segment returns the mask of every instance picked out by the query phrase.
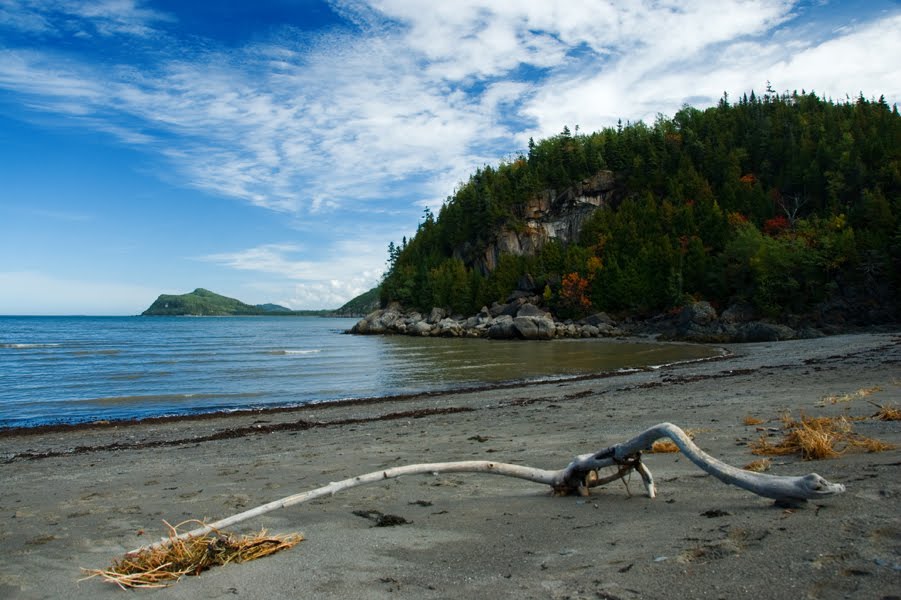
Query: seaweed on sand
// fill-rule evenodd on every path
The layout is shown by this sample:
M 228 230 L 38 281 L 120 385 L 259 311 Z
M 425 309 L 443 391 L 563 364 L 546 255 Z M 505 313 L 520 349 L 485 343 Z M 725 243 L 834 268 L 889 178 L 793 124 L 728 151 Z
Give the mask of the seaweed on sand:
M 869 452 L 879 452 L 889 450 L 894 447 L 882 441 L 860 435 L 853 431 L 851 419 L 844 417 L 814 417 L 802 415 L 797 421 L 787 414 L 782 417 L 782 430 L 783 438 L 773 445 L 765 433 L 757 441 L 751 444 L 752 454 L 775 456 L 798 454 L 805 460 L 814 460 L 837 457 L 853 448 L 861 448 Z
M 237 536 L 215 530 L 205 535 L 183 539 L 178 538 L 178 528 L 187 523 L 199 523 L 193 520 L 173 526 L 163 521 L 169 530 L 170 542 L 162 547 L 140 549 L 114 561 L 108 569 L 82 569 L 88 575 L 85 579 L 101 577 L 104 581 L 117 584 L 120 588 L 155 588 L 166 587 L 186 575 L 196 575 L 209 568 L 234 562 L 245 562 L 266 556 L 292 547 L 304 539 L 300 534 L 269 536 L 265 529 L 255 534 Z

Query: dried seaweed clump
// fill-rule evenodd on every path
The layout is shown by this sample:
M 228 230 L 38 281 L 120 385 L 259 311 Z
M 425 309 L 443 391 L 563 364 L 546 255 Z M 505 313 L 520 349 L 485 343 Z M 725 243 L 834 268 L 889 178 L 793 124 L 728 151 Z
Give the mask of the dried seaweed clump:
M 810 417 L 802 414 L 799 420 L 795 420 L 788 413 L 782 417 L 783 438 L 773 445 L 765 433 L 757 441 L 751 444 L 752 454 L 774 456 L 798 454 L 805 460 L 814 460 L 837 457 L 852 448 L 861 448 L 869 452 L 879 452 L 893 449 L 891 445 L 872 438 L 861 436 L 853 431 L 851 420 L 846 417 Z
M 861 399 L 880 391 L 882 391 L 882 387 L 877 386 L 866 388 L 862 388 L 853 392 L 844 394 L 834 394 L 825 396 L 820 400 L 819 405 L 824 406 L 828 404 L 846 403 L 857 399 Z
M 668 438 L 664 438 L 655 440 L 648 452 L 651 453 L 675 453 L 680 451 L 678 446 Z
M 120 588 L 157 588 L 166 587 L 186 575 L 197 575 L 209 568 L 234 562 L 245 562 L 270 555 L 281 550 L 290 548 L 304 539 L 299 533 L 280 536 L 269 536 L 265 530 L 240 537 L 214 530 L 206 535 L 178 540 L 177 528 L 188 523 L 197 523 L 197 521 L 188 521 L 176 526 L 165 523 L 169 530 L 169 542 L 159 547 L 145 548 L 128 554 L 114 562 L 109 569 L 83 569 L 89 576 L 85 578 L 101 577 L 104 581 L 117 584 Z
M 651 453 L 676 453 L 680 451 L 679 447 L 674 442 L 668 438 L 660 438 L 654 442 L 648 452 Z M 697 434 L 704 430 L 690 428 L 685 430 L 686 435 L 691 439 L 694 440 Z
M 772 464 L 770 459 L 765 458 L 763 459 L 759 459 L 747 464 L 743 467 L 744 470 L 761 473 L 769 470 Z
M 875 419 L 885 421 L 897 421 L 901 420 L 901 409 L 893 405 L 882 405 L 873 403 L 879 410 L 871 417 Z

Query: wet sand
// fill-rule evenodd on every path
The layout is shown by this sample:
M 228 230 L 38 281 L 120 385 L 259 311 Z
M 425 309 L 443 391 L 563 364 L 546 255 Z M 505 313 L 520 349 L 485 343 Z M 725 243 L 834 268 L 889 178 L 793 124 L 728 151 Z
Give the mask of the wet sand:
M 127 593 L 96 579 L 81 581 L 80 567 L 105 568 L 111 560 L 164 534 L 163 520 L 216 519 L 337 480 L 384 468 L 420 462 L 484 459 L 555 469 L 564 467 L 574 455 L 600 450 L 663 420 L 697 431 L 696 442 L 712 455 L 739 467 L 755 459 L 747 445 L 761 435 L 757 427 L 778 427 L 780 414 L 869 416 L 876 410 L 872 403 L 901 405 L 901 335 L 861 334 L 786 342 L 727 346 L 729 358 L 621 375 L 252 414 L 0 434 L 0 598 L 118 598 Z M 847 493 L 791 510 L 715 480 L 677 454 L 651 454 L 645 460 L 657 479 L 659 498 L 647 499 L 637 478 L 595 489 L 589 497 L 553 497 L 545 486 L 481 473 L 412 476 L 348 490 L 332 497 L 276 511 L 234 527 L 231 531 L 301 532 L 307 539 L 291 550 L 253 562 L 216 568 L 162 590 L 137 592 L 153 598 L 711 598 L 889 598 L 901 595 L 901 449 L 873 454 L 850 452 L 833 460 L 805 461 L 793 456 L 774 458 L 771 474 L 799 475 L 814 472 L 848 487 Z M 901 446 L 901 423 L 864 419 L 853 424 L 859 433 Z M 380 528 L 354 511 L 376 511 L 403 517 L 409 524 Z M 879 387 L 865 398 L 821 406 L 823 397 Z M 742 424 L 747 415 L 767 421 L 756 427 Z

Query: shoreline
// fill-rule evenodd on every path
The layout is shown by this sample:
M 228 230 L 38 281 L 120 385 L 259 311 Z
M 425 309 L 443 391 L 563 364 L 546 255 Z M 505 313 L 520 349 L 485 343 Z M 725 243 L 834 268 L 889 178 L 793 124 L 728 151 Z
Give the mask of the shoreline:
M 539 379 L 506 381 L 397 394 L 317 401 L 298 404 L 217 410 L 203 412 L 117 419 L 102 419 L 90 421 L 66 422 L 54 422 L 30 426 L 0 427 L 0 439 L 7 436 L 38 435 L 97 428 L 110 428 L 160 424 L 179 421 L 199 421 L 222 418 L 254 416 L 309 410 L 320 405 L 351 405 L 410 400 L 435 396 L 445 396 L 550 384 L 566 381 L 578 381 L 610 377 L 640 371 L 651 371 L 680 364 L 728 359 L 731 354 L 729 350 L 719 345 L 677 341 L 659 341 L 636 337 L 603 340 L 607 344 L 624 343 L 644 343 L 660 345 L 682 345 L 707 347 L 720 354 L 708 357 L 687 359 L 659 365 L 626 367 L 615 370 L 575 375 L 551 376 Z
M 533 598 L 669 598 L 674 590 L 692 598 L 883 597 L 896 593 L 901 570 L 901 449 L 901 422 L 873 421 L 873 402 L 898 405 L 901 394 L 901 333 L 873 333 L 784 342 L 726 345 L 732 356 L 624 374 L 362 402 L 309 405 L 297 410 L 77 428 L 22 435 L 0 435 L 0 545 L 0 597 L 17 600 L 68 597 L 78 600 L 121 598 L 121 590 L 97 580 L 80 581 L 80 568 L 102 568 L 124 553 L 163 536 L 162 520 L 217 519 L 332 481 L 398 465 L 449 460 L 487 459 L 545 468 L 562 468 L 574 457 L 627 439 L 664 420 L 696 431 L 696 443 L 716 458 L 739 467 L 755 459 L 747 444 L 779 426 L 781 414 L 848 415 L 859 433 L 893 443 L 897 449 L 874 454 L 849 452 L 834 460 L 805 461 L 793 456 L 773 458 L 771 474 L 802 475 L 812 471 L 848 487 L 847 493 L 794 510 L 774 508 L 771 502 L 708 477 L 678 454 L 647 454 L 644 460 L 658 480 L 659 498 L 642 497 L 639 482 L 608 484 L 586 497 L 553 497 L 544 486 L 496 476 L 465 475 L 411 476 L 359 488 L 255 518 L 234 531 L 302 532 L 307 539 L 293 549 L 250 563 L 220 567 L 153 592 L 155 598 L 241 597 L 394 598 L 502 597 Z M 354 512 L 376 511 L 405 517 L 407 525 L 377 528 Z M 747 415 L 765 420 L 759 429 L 742 423 Z M 848 401 L 825 402 L 832 395 L 848 395 Z M 853 396 L 866 388 L 867 398 Z
M 300 418 L 295 421 L 274 423 L 260 422 L 260 418 L 277 416 L 283 419 L 293 415 L 328 408 L 366 407 L 395 403 L 400 405 L 455 396 L 568 384 L 573 384 L 653 372 L 667 368 L 727 360 L 735 355 L 723 347 L 720 355 L 645 367 L 627 368 L 597 373 L 529 381 L 509 382 L 395 395 L 319 402 L 287 407 L 272 407 L 203 413 L 93 422 L 51 424 L 29 427 L 0 429 L 0 449 L 4 438 L 56 435 L 66 436 L 85 432 L 98 433 L 108 429 L 117 434 L 120 428 L 178 425 L 189 427 L 196 422 L 214 422 L 222 426 L 213 434 L 168 440 L 126 443 L 120 442 L 89 446 L 82 445 L 65 450 L 49 450 L 41 452 L 27 452 L 6 456 L 0 451 L 0 463 L 23 459 L 32 460 L 101 451 L 141 449 L 203 442 L 283 431 L 297 431 L 315 428 L 408 418 L 415 418 L 473 410 L 468 408 L 433 408 L 402 410 L 370 417 L 353 418 L 334 421 L 313 421 Z M 251 425 L 245 422 L 250 418 L 256 419 Z M 230 422 L 238 423 L 236 427 L 227 427 Z

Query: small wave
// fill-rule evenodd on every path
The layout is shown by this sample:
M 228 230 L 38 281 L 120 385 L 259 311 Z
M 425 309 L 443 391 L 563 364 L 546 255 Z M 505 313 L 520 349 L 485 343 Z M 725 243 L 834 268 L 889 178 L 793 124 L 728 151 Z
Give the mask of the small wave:
M 144 395 L 86 398 L 66 401 L 73 404 L 116 405 L 141 404 L 151 404 L 163 402 L 169 402 L 200 401 L 214 399 L 231 400 L 253 398 L 264 396 L 264 392 L 249 392 L 247 393 L 189 393 Z
M 321 349 L 304 349 L 300 350 L 282 349 L 272 350 L 266 352 L 266 354 L 273 355 L 306 355 L 317 354 L 321 352 Z
M 464 370 L 487 369 L 515 366 L 516 363 L 507 362 L 501 363 L 489 363 L 485 363 L 453 366 L 450 370 Z
M 5 349 L 26 349 L 47 348 L 58 347 L 62 344 L 56 343 L 0 343 L 0 348 Z

